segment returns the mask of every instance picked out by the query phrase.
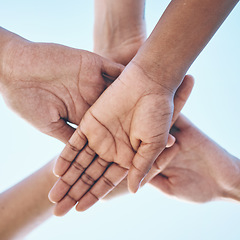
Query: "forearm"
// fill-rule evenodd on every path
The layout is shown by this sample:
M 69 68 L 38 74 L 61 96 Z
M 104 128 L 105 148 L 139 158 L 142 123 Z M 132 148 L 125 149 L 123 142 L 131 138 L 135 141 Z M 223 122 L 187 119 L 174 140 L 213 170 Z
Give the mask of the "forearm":
M 158 76 L 162 76 L 159 81 L 170 78 L 171 80 L 165 83 L 168 87 L 175 90 L 188 69 L 195 59 L 205 46 L 234 7 L 238 1 L 236 0 L 183 0 L 172 0 L 159 21 L 149 38 L 139 51 L 135 59 L 136 63 L 144 67 L 148 73 L 154 77 Z
M 55 182 L 57 178 L 52 174 L 53 165 L 53 161 L 52 161 L 39 170 L 16 185 L 11 188 L 0 195 L 0 214 L 2 221 L 0 221 L 0 239 L 11 239 L 14 237 L 21 237 L 25 235 L 51 216 L 52 216 L 52 211 L 53 205 L 48 199 L 48 193 L 51 188 Z
M 145 0 L 124 0 L 120 1 L 104 0 L 95 0 L 95 14 L 94 37 L 94 50 L 95 52 L 108 57 L 114 55 L 115 51 L 117 51 L 119 47 L 124 48 L 124 46 L 128 46 L 128 51 L 132 52 L 131 57 L 135 55 L 140 46 L 141 46 L 145 39 L 145 21 L 144 16 Z M 121 61 L 126 61 L 125 59 Z M 128 59 L 129 61 L 132 59 Z
M 8 85 L 8 80 L 5 75 L 6 75 L 6 72 L 8 72 L 8 64 L 10 64 L 9 54 L 10 56 L 12 51 L 13 52 L 15 48 L 13 50 L 12 44 L 13 42 L 17 44 L 18 42 L 22 42 L 26 41 L 25 39 L 5 29 L 0 27 L 0 93 L 2 93 L 7 85 Z

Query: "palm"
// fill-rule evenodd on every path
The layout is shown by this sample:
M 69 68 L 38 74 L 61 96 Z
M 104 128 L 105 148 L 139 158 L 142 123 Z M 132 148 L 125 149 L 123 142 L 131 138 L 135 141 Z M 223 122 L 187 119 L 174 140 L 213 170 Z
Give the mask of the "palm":
M 166 138 L 168 134 L 169 122 L 171 121 L 172 111 L 172 107 L 171 100 L 167 101 L 156 93 L 150 93 L 140 88 L 134 93 L 133 88 L 137 82 L 131 83 L 131 78 L 127 77 L 127 82 L 124 76 L 117 80 L 112 85 L 94 105 L 84 117 L 81 123 L 80 128 L 83 133 L 88 139 L 88 146 L 95 151 L 99 157 L 109 162 L 114 162 L 127 169 L 131 168 L 131 161 L 141 142 L 148 144 L 159 143 L 163 139 L 162 135 Z M 97 130 L 98 134 L 94 131 L 92 129 Z M 164 123 L 159 126 L 159 122 Z M 140 79 L 137 75 L 135 78 Z M 160 107 L 164 105 L 164 109 Z
M 154 83 L 148 85 L 139 79 L 143 78 L 143 74 L 129 74 L 127 69 L 103 94 L 89 110 L 84 116 L 79 126 L 60 156 L 55 167 L 55 174 L 62 176 L 50 193 L 50 200 L 58 202 L 56 213 L 61 214 L 65 213 L 78 202 L 77 210 L 85 210 L 99 199 L 109 192 L 123 180 L 129 172 L 129 176 L 131 172 L 138 178 L 142 178 L 151 165 L 147 157 L 155 159 L 165 146 L 167 140 L 168 132 L 171 122 L 173 108 L 172 95 L 166 90 Z M 184 81 L 184 91 L 179 89 L 179 102 L 176 113 L 180 111 L 190 93 L 193 83 L 192 81 Z M 139 160 L 134 162 L 136 155 Z
M 231 179 L 236 179 L 234 175 L 238 175 L 237 167 L 235 169 L 235 162 L 231 160 L 231 156 L 201 132 L 182 116 L 176 121 L 177 130 L 174 134 L 177 140 L 171 151 L 175 152 L 172 160 L 164 171 L 153 179 L 151 183 L 166 193 L 186 200 L 197 202 L 205 202 L 221 197 L 222 192 L 230 189 L 223 189 L 227 186 L 232 186 L 235 184 Z M 230 177 L 228 171 L 232 173 Z M 161 161 L 161 155 L 158 160 Z
M 115 78 L 120 74 L 120 66 L 112 63 L 94 54 L 84 51 L 73 49 L 55 44 L 29 44 L 25 51 L 13 65 L 14 70 L 11 79 L 13 83 L 4 96 L 7 103 L 24 118 L 41 131 L 66 142 L 72 134 L 74 130 L 66 124 L 66 120 L 75 124 L 79 124 L 83 115 L 96 100 L 108 85 L 110 81 L 104 80 L 102 74 L 111 75 Z M 22 62 L 22 66 L 18 67 L 17 62 Z

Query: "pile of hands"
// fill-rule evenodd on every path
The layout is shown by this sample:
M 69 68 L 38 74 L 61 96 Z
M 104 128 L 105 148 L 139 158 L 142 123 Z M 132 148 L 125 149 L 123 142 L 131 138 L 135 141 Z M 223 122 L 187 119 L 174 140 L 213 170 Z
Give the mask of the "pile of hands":
M 55 215 L 65 215 L 75 204 L 78 211 L 84 211 L 106 196 L 114 196 L 128 189 L 135 193 L 143 185 L 150 183 L 165 193 L 186 200 L 198 202 L 204 202 L 222 198 L 232 198 L 234 194 L 232 190 L 236 185 L 235 175 L 239 175 L 238 160 L 225 151 L 200 131 L 185 117 L 180 112 L 190 95 L 194 82 L 193 77 L 186 75 L 185 77 L 179 76 L 181 84 L 175 88 L 168 84 L 173 76 L 163 72 L 161 76 L 155 74 L 141 64 L 136 54 L 145 41 L 145 22 L 143 21 L 132 31 L 126 32 L 120 37 L 116 35 L 111 37 L 101 34 L 105 29 L 95 30 L 95 45 L 94 50 L 97 54 L 60 45 L 54 44 L 30 42 L 17 36 L 12 37 L 6 48 L 2 67 L 2 78 L 4 83 L 1 91 L 6 103 L 22 117 L 42 132 L 58 139 L 66 144 L 55 165 L 54 172 L 59 178 L 49 194 L 49 199 L 56 203 L 55 210 Z M 76 130 L 68 123 L 79 125 Z

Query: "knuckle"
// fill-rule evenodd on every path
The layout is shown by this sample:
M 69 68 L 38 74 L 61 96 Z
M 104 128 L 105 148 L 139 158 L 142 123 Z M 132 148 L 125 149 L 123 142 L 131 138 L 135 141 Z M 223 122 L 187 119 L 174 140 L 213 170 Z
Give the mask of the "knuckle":
M 74 196 L 76 195 L 72 193 L 74 192 L 68 192 L 67 195 L 69 198 L 75 202 L 78 202 L 80 200 L 76 197 L 78 196 Z
M 79 149 L 74 146 L 74 145 L 69 142 L 71 141 L 68 141 L 67 146 L 69 149 L 77 153 L 79 152 Z
M 78 136 L 82 141 L 86 141 L 86 138 L 82 131 L 81 131 L 79 127 L 78 127 L 75 132 L 76 132 L 76 133 Z
M 85 153 L 90 156 L 92 157 L 96 156 L 95 155 L 94 149 L 93 151 L 89 146 L 86 146 L 85 149 Z
M 85 169 L 81 164 L 76 161 L 74 162 L 73 162 L 72 166 L 77 170 L 81 172 L 83 172 Z
M 98 159 L 97 157 L 97 160 L 98 164 L 102 166 L 104 168 L 106 168 L 109 164 L 110 163 L 105 160 L 99 157 Z
M 95 181 L 91 176 L 86 173 L 84 173 L 81 178 L 82 182 L 87 185 L 90 186 L 92 186 L 95 182 Z
M 151 167 L 149 168 L 150 167 L 144 168 L 141 166 L 137 166 L 136 163 L 133 162 L 132 165 L 139 173 L 145 176 L 148 171 L 150 171 Z
M 58 158 L 58 162 L 59 160 L 63 160 L 65 162 L 71 163 L 72 161 L 67 159 L 67 158 L 62 156 L 61 154 Z
M 98 197 L 91 191 L 89 191 L 89 195 L 90 193 L 98 202 L 99 198 L 100 197 Z
M 102 177 L 103 182 L 111 188 L 117 187 L 116 186 L 111 180 L 110 181 L 107 177 L 103 176 Z
M 68 183 L 68 182 L 64 177 L 64 175 L 61 179 L 60 177 L 60 181 L 61 181 L 70 188 L 71 186 L 72 185 Z

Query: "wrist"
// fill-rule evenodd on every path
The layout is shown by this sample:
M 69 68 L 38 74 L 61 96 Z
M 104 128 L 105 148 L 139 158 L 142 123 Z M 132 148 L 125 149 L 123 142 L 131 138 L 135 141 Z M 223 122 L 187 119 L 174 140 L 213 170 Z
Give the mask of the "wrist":
M 166 58 L 158 59 L 150 52 L 150 53 L 145 54 L 145 51 L 142 51 L 142 47 L 133 59 L 132 61 L 136 66 L 137 64 L 145 74 L 148 75 L 148 78 L 153 80 L 157 83 L 171 92 L 174 93 L 177 89 L 181 83 L 186 73 L 186 71 L 182 68 L 175 68 L 174 63 L 170 64 L 169 65 L 165 59 Z
M 95 13 L 94 36 L 94 52 L 99 54 L 110 59 L 124 64 L 125 65 L 132 59 L 140 47 L 146 39 L 146 31 L 144 15 L 144 2 L 146 1 L 140 0 L 135 1 L 129 0 L 123 0 L 116 3 L 112 1 L 108 0 L 95 0 Z
M 7 90 L 13 80 L 14 76 L 14 72 L 16 71 L 16 64 L 18 61 L 18 65 L 22 64 L 22 63 L 19 58 L 23 53 L 24 46 L 26 45 L 28 41 L 15 34 L 8 31 L 4 29 L 0 29 L 0 34 L 2 35 L 0 40 L 1 44 L 0 53 L 0 64 L 1 62 L 0 69 L 0 91 L 3 92 Z

